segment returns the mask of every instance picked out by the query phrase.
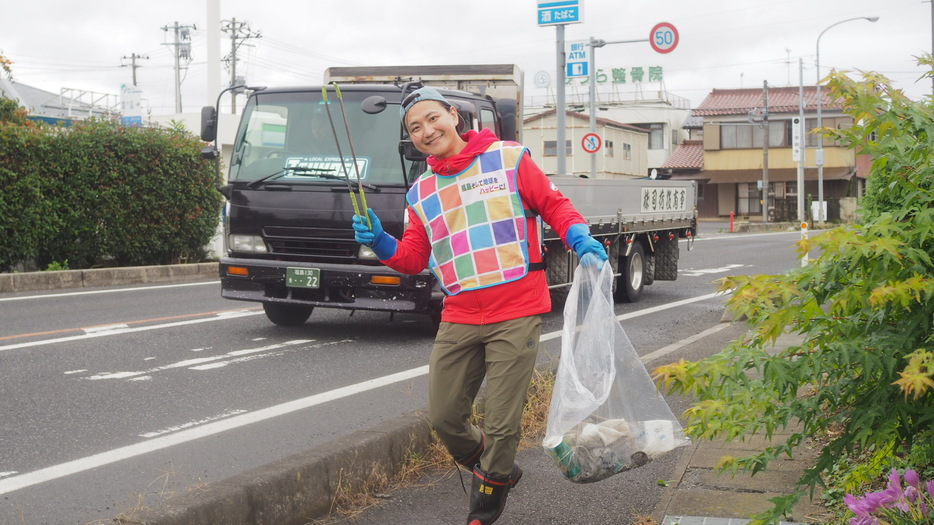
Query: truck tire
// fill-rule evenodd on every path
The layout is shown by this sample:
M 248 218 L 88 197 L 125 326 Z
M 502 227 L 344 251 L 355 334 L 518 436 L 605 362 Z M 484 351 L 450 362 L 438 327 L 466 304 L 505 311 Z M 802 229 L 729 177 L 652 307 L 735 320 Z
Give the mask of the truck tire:
M 678 272 L 679 250 L 678 238 L 670 239 L 664 238 L 656 242 L 654 278 L 658 280 L 665 280 L 672 281 L 677 279 Z
M 313 310 L 312 306 L 300 306 L 277 303 L 263 303 L 264 312 L 269 320 L 275 324 L 281 326 L 298 326 L 304 324 L 310 316 Z
M 655 253 L 646 253 L 644 255 L 645 259 L 644 264 L 643 283 L 647 286 L 653 284 L 655 277 L 656 257 Z
M 620 273 L 614 293 L 614 299 L 618 302 L 638 302 L 644 289 L 645 261 L 644 249 L 639 241 L 633 243 L 629 255 L 620 258 Z
M 559 242 L 549 243 L 548 250 L 546 257 L 546 279 L 549 286 L 571 282 L 573 278 L 570 253 L 564 249 L 563 243 Z M 553 308 L 559 308 L 563 306 L 570 290 L 570 285 L 555 288 L 551 288 L 550 292 Z

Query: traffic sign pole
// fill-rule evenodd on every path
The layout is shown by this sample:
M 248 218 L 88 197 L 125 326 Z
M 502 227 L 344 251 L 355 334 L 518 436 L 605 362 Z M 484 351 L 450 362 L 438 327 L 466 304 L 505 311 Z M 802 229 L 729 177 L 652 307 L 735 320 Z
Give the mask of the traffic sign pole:
M 557 74 L 556 107 L 557 127 L 556 131 L 557 147 L 557 174 L 566 175 L 566 128 L 565 81 L 565 58 L 564 53 L 565 39 L 564 26 L 569 23 L 578 23 L 582 22 L 579 0 L 551 0 L 538 3 L 537 17 L 539 26 L 554 25 L 556 29 L 556 70 Z

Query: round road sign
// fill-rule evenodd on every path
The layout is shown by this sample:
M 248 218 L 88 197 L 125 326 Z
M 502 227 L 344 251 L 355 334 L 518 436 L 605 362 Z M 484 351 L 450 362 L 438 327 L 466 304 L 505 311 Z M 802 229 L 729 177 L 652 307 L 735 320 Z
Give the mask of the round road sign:
M 594 133 L 588 133 L 583 137 L 582 142 L 582 146 L 586 153 L 595 153 L 601 149 L 602 143 L 602 139 L 598 134 Z
M 652 47 L 657 53 L 669 53 L 675 49 L 679 41 L 679 35 L 677 30 L 672 23 L 663 22 L 654 26 L 651 30 L 649 40 Z

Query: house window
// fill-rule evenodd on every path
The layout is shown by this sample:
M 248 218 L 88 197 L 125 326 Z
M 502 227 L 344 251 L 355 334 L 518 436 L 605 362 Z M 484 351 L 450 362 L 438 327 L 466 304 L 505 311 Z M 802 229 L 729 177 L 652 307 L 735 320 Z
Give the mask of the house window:
M 605 156 L 610 157 L 614 157 L 614 146 L 613 141 L 608 140 L 606 141 L 605 142 Z
M 649 150 L 665 149 L 664 134 L 664 125 L 659 123 L 649 125 Z
M 852 119 L 845 117 L 822 117 L 822 127 L 828 128 L 845 129 L 851 127 Z M 817 134 L 812 132 L 818 127 L 816 118 L 809 118 L 805 120 L 806 136 L 806 147 L 817 147 L 818 143 L 818 138 Z M 838 146 L 839 144 L 831 138 L 824 137 L 824 147 L 833 146 Z
M 796 197 L 798 193 L 797 190 L 798 186 L 796 181 L 788 181 L 784 183 L 784 195 L 787 197 Z
M 722 124 L 720 128 L 721 134 L 721 149 L 762 149 L 766 131 L 760 126 L 747 124 Z M 768 131 L 769 147 L 789 147 L 789 120 L 770 121 Z
M 557 156 L 557 141 L 549 141 L 545 140 L 544 143 L 544 156 Z M 566 140 L 566 155 L 572 155 L 572 148 L 570 140 Z
M 627 143 L 623 143 L 623 158 L 626 159 L 631 159 L 631 145 Z

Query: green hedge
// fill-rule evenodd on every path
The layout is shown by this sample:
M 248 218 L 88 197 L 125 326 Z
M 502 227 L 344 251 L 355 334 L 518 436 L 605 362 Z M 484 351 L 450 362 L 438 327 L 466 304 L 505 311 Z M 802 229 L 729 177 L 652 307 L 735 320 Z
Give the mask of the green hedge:
M 113 121 L 84 121 L 67 128 L 32 123 L 2 108 L 11 101 L 0 99 L 0 271 L 8 271 L 17 264 L 33 260 L 40 269 L 54 263 L 64 264 L 73 269 L 90 267 L 107 255 L 123 266 L 173 263 L 181 259 L 200 260 L 218 225 L 221 198 L 214 188 L 214 167 L 200 156 L 201 142 L 189 133 L 174 129 L 124 127 Z

